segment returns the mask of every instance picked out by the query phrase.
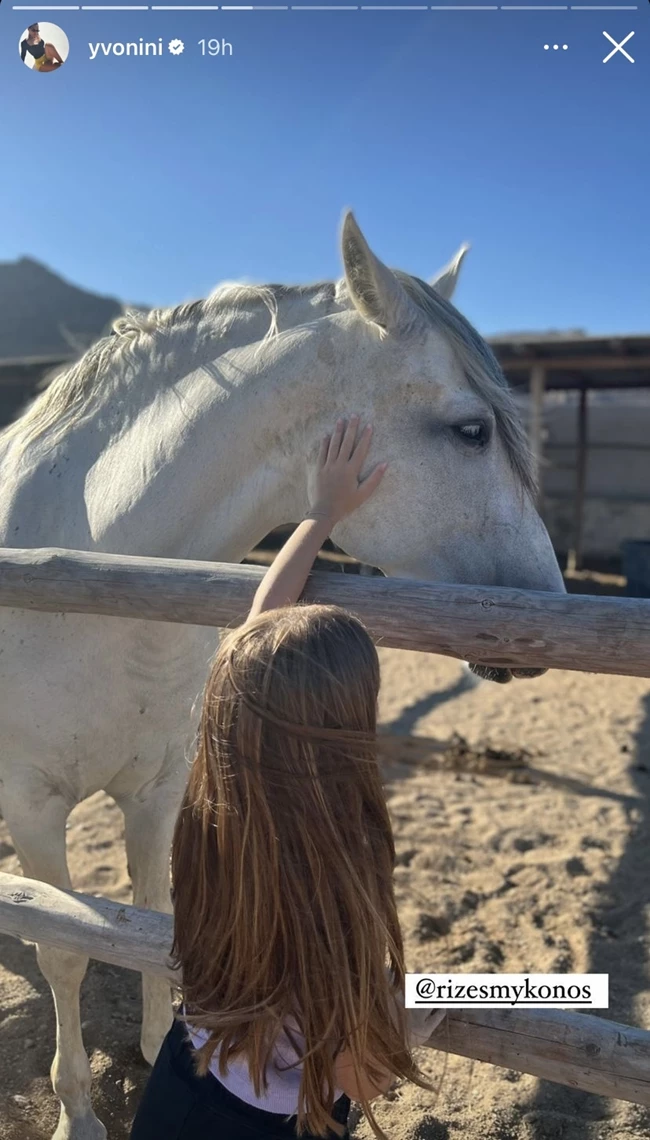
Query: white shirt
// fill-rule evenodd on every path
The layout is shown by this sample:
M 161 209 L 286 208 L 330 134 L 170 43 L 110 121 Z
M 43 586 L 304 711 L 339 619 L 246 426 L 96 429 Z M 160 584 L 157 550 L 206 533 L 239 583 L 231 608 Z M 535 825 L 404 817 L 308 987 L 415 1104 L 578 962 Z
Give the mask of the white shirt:
M 219 1069 L 220 1048 L 216 1048 L 210 1063 L 210 1071 L 231 1093 L 249 1105 L 273 1113 L 289 1116 L 296 1115 L 299 1105 L 299 1095 L 302 1076 L 302 1064 L 286 1033 L 281 1033 L 276 1042 L 271 1061 L 266 1070 L 267 1090 L 256 1096 L 247 1061 L 244 1057 L 231 1059 L 226 1073 L 222 1075 Z M 197 1050 L 210 1038 L 208 1031 L 187 1025 L 187 1029 L 193 1045 Z M 304 1047 L 304 1040 L 296 1030 L 292 1029 L 292 1034 L 299 1047 Z M 335 1102 L 342 1094 L 343 1090 L 336 1089 L 334 1095 Z

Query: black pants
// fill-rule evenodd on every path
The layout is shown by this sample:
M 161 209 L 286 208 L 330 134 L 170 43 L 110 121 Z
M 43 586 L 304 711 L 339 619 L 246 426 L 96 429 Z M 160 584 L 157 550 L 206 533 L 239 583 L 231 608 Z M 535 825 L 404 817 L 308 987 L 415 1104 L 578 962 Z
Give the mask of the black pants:
M 164 1041 L 155 1063 L 133 1123 L 129 1140 L 258 1140 L 296 1140 L 296 1118 L 268 1112 L 247 1104 L 231 1093 L 210 1072 L 203 1077 L 196 1076 L 192 1048 L 182 1024 L 176 1020 Z M 332 1115 L 335 1120 L 346 1126 L 351 1101 L 343 1095 L 335 1104 Z M 312 1140 L 309 1134 L 303 1132 L 301 1140 Z M 339 1140 L 331 1133 L 331 1140 Z

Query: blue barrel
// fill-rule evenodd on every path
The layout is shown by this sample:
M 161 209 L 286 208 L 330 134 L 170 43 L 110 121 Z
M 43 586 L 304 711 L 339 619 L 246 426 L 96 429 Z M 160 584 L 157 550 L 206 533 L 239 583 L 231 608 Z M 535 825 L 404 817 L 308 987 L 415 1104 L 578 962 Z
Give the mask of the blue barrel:
M 650 540 L 627 540 L 622 545 L 623 573 L 627 580 L 626 594 L 629 596 L 646 598 L 650 597 Z

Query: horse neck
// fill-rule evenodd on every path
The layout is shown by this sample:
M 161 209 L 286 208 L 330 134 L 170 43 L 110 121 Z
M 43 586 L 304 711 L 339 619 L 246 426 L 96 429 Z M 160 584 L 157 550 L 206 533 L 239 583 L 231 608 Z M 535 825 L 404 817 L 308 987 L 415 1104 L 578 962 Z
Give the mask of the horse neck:
M 323 342 L 332 343 L 329 321 L 312 312 L 312 322 L 258 345 L 229 345 L 215 361 L 200 366 L 175 383 L 159 386 L 156 397 L 100 455 L 85 479 L 85 507 L 95 548 L 129 553 L 237 561 L 274 526 L 298 519 L 306 508 L 306 447 L 312 443 L 314 416 L 322 419 L 323 431 L 338 403 L 331 353 L 323 352 Z
M 236 295 L 231 306 L 228 302 L 228 289 L 223 288 L 223 302 L 218 303 L 219 292 L 205 304 L 205 312 L 196 320 L 183 321 L 138 342 L 117 344 L 122 356 L 94 395 L 95 430 L 108 439 L 114 430 L 110 413 L 116 407 L 120 424 L 139 415 L 166 390 L 176 386 L 178 379 L 201 367 L 210 368 L 229 352 L 260 343 L 268 334 L 273 318 L 264 301 L 252 299 L 244 306 L 239 306 Z M 306 289 L 275 289 L 277 308 L 275 322 L 279 331 L 285 331 L 309 323 L 343 306 L 335 298 L 332 286 L 324 285 Z M 104 431 L 99 427 L 100 421 L 105 424 Z

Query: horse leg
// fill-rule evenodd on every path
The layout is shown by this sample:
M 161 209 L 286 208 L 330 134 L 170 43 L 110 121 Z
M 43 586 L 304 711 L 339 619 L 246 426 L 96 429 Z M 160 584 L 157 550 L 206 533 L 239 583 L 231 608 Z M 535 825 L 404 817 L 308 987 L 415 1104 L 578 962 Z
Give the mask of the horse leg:
M 117 800 L 125 817 L 125 835 L 128 867 L 132 882 L 134 905 L 171 914 L 170 867 L 170 848 L 175 819 L 181 800 L 181 788 L 173 796 L 166 785 L 160 785 L 144 797 L 130 797 Z M 141 1034 L 141 1048 L 144 1058 L 153 1065 L 162 1042 L 172 1022 L 171 987 L 164 979 L 142 975 L 143 1012 Z
M 37 945 L 37 958 L 40 969 L 50 986 L 54 1000 L 56 1019 L 56 1050 L 50 1073 L 54 1091 L 61 1103 L 59 1123 L 52 1140 L 106 1140 L 106 1130 L 93 1112 L 91 1102 L 91 1070 L 82 1039 L 79 997 L 80 988 L 88 963 L 88 957 L 43 945 Z M 3 794 L 3 813 L 24 873 L 27 877 L 39 879 L 55 886 L 69 889 L 71 885 L 65 852 L 65 827 L 69 808 L 61 797 L 53 796 L 39 809 L 17 797 L 13 803 Z

